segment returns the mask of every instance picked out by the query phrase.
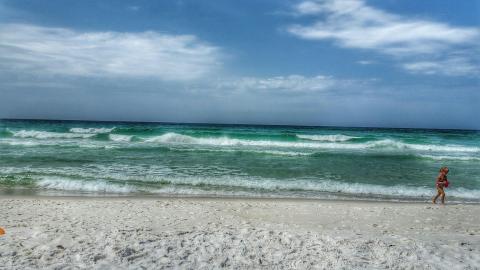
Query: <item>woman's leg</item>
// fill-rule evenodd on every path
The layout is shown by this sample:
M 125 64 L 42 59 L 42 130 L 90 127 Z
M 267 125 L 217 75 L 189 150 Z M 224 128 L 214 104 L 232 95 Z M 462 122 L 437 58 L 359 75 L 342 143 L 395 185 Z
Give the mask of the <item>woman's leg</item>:
M 438 187 L 437 188 L 437 194 L 432 200 L 433 203 L 437 203 L 437 201 L 438 197 L 440 197 L 443 193 L 443 196 L 445 196 L 445 192 L 443 192 L 443 189 Z
M 433 203 L 436 204 L 436 199 L 437 201 L 438 197 L 440 197 L 441 193 L 440 188 L 437 187 L 437 194 L 432 200 Z
M 441 189 L 441 201 L 443 205 L 445 202 L 445 193 L 443 189 Z

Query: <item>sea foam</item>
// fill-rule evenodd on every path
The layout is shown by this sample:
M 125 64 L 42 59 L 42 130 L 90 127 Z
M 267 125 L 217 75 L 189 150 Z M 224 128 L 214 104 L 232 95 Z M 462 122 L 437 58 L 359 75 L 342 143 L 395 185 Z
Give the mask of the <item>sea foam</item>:
M 162 143 L 194 144 L 218 146 L 244 146 L 267 147 L 309 148 L 318 149 L 336 149 L 340 150 L 345 149 L 355 150 L 370 149 L 377 149 L 410 150 L 438 152 L 480 152 L 480 147 L 469 147 L 458 145 L 448 145 L 412 144 L 390 139 L 386 139 L 361 143 L 320 142 L 298 142 L 284 141 L 262 140 L 248 140 L 225 137 L 219 137 L 199 138 L 171 132 L 160 136 L 157 136 L 145 139 L 145 142 Z
M 109 183 L 105 181 L 98 180 L 92 181 L 87 181 L 67 179 L 57 178 L 46 178 L 35 183 L 39 187 L 47 189 L 52 189 L 68 191 L 83 191 L 97 193 L 128 193 L 133 192 L 137 189 L 127 185 L 121 185 Z
M 95 134 L 108 133 L 112 132 L 115 128 L 115 127 L 111 128 L 71 128 L 69 131 L 73 133 L 93 133 Z
M 454 160 L 465 161 L 480 161 L 480 157 L 470 156 L 444 156 L 426 155 L 420 155 L 420 157 L 430 159 L 442 161 L 443 160 L 449 160 L 456 161 Z
M 108 182 L 104 180 L 90 180 L 88 181 L 63 178 L 46 178 L 36 182 L 37 186 L 43 188 L 70 191 L 81 191 L 97 193 L 127 193 L 134 192 L 165 193 L 165 188 L 175 194 L 174 190 L 178 187 L 184 190 L 190 190 L 189 194 L 204 194 L 204 191 L 210 191 L 220 195 L 225 191 L 225 195 L 241 193 L 245 195 L 251 194 L 253 195 L 259 192 L 276 194 L 282 191 L 292 194 L 300 194 L 307 191 L 307 197 L 322 197 L 321 193 L 327 193 L 353 197 L 372 196 L 381 198 L 414 199 L 430 198 L 435 192 L 434 187 L 408 186 L 402 185 L 388 186 L 360 183 L 347 183 L 330 180 L 308 180 L 296 179 L 280 180 L 264 178 L 260 179 L 254 178 L 235 176 L 213 177 L 198 177 L 191 176 L 187 177 L 149 177 L 141 182 L 153 184 L 161 183 L 157 189 L 153 188 L 144 189 L 130 185 L 127 180 L 124 185 Z M 448 188 L 448 195 L 461 199 L 472 200 L 477 201 L 480 197 L 480 190 L 474 190 L 462 188 Z M 232 188 L 239 189 L 232 193 Z M 317 195 L 311 192 L 321 192 Z M 228 187 L 226 190 L 220 187 Z
M 372 196 L 390 198 L 404 199 L 408 198 L 411 199 L 430 198 L 435 192 L 434 187 L 419 187 L 400 185 L 388 186 L 360 183 L 348 183 L 331 180 L 302 180 L 296 179 L 280 180 L 264 178 L 260 179 L 244 177 L 217 177 L 213 178 L 199 177 L 183 177 L 181 178 L 163 178 L 165 183 L 166 182 L 183 187 L 189 186 L 204 189 L 209 186 L 216 187 L 234 187 L 243 189 L 243 192 L 249 192 L 244 188 L 252 190 L 250 192 L 260 191 L 276 193 L 283 190 L 289 193 L 302 192 L 307 192 L 313 196 L 311 192 L 324 192 L 341 195 L 348 195 L 354 197 L 359 196 Z M 449 188 L 448 194 L 460 199 L 477 200 L 480 198 L 480 190 L 471 190 L 463 188 Z
M 13 136 L 16 137 L 25 138 L 46 139 L 52 139 L 69 138 L 67 139 L 82 138 L 82 139 L 89 138 L 95 136 L 95 134 L 90 134 L 68 133 L 52 132 L 44 131 L 26 130 L 23 130 L 19 131 L 13 132 Z
M 311 135 L 297 134 L 296 137 L 303 139 L 317 141 L 337 142 L 343 142 L 351 140 L 359 137 L 348 136 L 346 135 L 341 134 L 327 135 Z
M 128 142 L 132 140 L 133 136 L 129 135 L 110 134 L 109 135 L 109 139 L 116 142 Z

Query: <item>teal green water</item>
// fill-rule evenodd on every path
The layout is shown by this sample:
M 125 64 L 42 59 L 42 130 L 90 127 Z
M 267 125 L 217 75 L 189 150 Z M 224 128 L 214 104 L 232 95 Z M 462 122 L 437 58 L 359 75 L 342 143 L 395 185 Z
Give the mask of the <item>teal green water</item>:
M 167 195 L 193 195 L 330 198 L 414 200 L 425 200 L 433 195 L 435 178 L 441 165 L 450 167 L 451 186 L 447 190 L 447 196 L 453 201 L 480 202 L 480 131 L 399 129 L 301 127 L 279 126 L 211 125 L 60 121 L 22 121 L 2 120 L 0 124 L 0 189 L 2 193 L 105 195 L 134 194 Z

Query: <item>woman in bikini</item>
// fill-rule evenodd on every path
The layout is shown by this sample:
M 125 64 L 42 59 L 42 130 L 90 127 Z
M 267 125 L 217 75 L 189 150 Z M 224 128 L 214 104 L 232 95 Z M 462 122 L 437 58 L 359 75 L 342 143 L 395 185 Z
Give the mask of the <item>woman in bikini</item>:
M 440 172 L 436 180 L 437 195 L 432 199 L 432 201 L 435 205 L 436 204 L 436 200 L 441 196 L 441 203 L 444 204 L 445 200 L 445 195 L 444 188 L 447 187 L 448 187 L 448 182 L 447 175 L 449 171 L 450 170 L 446 167 L 442 167 L 440 170 Z

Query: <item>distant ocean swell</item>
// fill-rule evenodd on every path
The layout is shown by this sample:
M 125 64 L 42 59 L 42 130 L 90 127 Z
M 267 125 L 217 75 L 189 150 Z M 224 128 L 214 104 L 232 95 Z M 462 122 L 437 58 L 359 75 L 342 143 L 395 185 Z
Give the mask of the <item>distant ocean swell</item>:
M 14 121 L 0 121 L 0 189 L 60 192 L 76 192 L 96 194 L 122 194 L 139 193 L 144 194 L 306 197 L 341 197 L 371 199 L 401 199 L 424 200 L 432 195 L 434 178 L 439 166 L 448 165 L 452 170 L 453 186 L 448 189 L 448 195 L 455 200 L 480 202 L 480 133 L 475 131 L 455 131 L 329 128 L 199 125 L 175 125 L 122 123 L 106 126 L 99 123 Z

